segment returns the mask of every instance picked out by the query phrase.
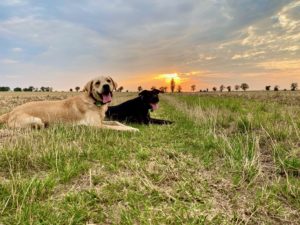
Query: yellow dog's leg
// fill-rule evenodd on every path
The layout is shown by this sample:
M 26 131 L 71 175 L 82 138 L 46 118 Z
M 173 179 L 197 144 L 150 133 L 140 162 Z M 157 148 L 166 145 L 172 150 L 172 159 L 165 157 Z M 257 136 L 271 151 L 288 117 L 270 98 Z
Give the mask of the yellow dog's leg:
M 127 131 L 138 132 L 140 131 L 136 128 L 135 128 L 128 126 L 125 125 L 116 121 L 102 121 L 102 125 L 101 127 L 108 129 L 124 131 Z
M 27 128 L 40 129 L 45 127 L 45 125 L 40 118 L 31 116 L 25 114 L 22 115 L 16 116 L 8 122 L 9 127 L 16 128 Z

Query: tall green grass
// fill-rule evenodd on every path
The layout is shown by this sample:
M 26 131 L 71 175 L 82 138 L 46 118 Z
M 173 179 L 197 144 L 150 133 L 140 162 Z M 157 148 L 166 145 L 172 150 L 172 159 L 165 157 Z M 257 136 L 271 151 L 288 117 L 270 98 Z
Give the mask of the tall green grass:
M 226 96 L 225 97 L 188 95 L 162 95 L 161 109 L 154 113 L 155 117 L 173 120 L 176 124 L 165 126 L 151 126 L 135 125 L 142 132 L 136 133 L 118 132 L 85 127 L 76 127 L 61 125 L 53 126 L 48 129 L 28 132 L 22 131 L 0 141 L 0 224 L 154 224 L 296 224 L 300 222 L 299 163 L 299 146 L 300 120 L 299 107 L 292 107 L 273 102 L 266 104 L 257 100 Z

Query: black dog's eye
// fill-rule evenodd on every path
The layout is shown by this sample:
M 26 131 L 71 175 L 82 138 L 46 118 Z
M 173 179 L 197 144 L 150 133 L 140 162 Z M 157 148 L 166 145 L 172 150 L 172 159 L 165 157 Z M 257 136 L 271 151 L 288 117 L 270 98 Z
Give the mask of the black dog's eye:
M 106 81 L 109 83 L 111 83 L 111 80 L 107 79 Z
M 100 83 L 102 82 L 98 81 L 94 84 L 96 85 L 100 85 Z

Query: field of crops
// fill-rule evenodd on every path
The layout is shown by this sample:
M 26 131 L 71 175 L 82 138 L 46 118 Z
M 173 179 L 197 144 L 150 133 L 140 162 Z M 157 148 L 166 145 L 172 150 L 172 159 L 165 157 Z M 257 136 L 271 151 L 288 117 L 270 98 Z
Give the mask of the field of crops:
M 44 130 L 10 130 L 0 124 L 0 224 L 300 224 L 300 92 L 277 92 L 188 93 L 161 94 L 160 109 L 151 115 L 156 118 L 163 118 L 175 121 L 174 125 L 162 126 L 152 125 L 146 126 L 131 124 L 140 129 L 140 133 L 132 133 L 103 130 L 82 126 L 56 125 Z M 0 93 L 0 114 L 7 112 L 23 102 L 49 99 L 63 99 L 75 93 Z M 138 93 L 116 93 L 113 105 L 136 96 Z

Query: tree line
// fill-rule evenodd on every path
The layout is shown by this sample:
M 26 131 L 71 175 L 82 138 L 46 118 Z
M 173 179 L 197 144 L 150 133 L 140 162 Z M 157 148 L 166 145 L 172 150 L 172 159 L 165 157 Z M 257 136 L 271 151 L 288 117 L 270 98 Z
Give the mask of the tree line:
M 5 86 L 0 86 L 0 92 L 7 92 L 11 91 L 18 92 L 52 92 L 53 90 L 53 88 L 51 87 L 43 87 L 43 86 L 39 88 L 38 88 L 31 86 L 24 88 L 19 87 L 15 87 L 14 89 L 9 88 L 11 87 Z
M 298 83 L 291 83 L 290 88 L 291 91 L 296 91 L 298 88 Z M 273 88 L 274 91 L 279 91 L 280 89 L 279 85 L 275 85 Z M 270 91 L 272 87 L 271 85 L 267 85 L 266 87 L 265 85 L 265 89 L 266 91 Z M 287 89 L 284 89 L 282 90 L 287 91 Z
M 243 83 L 240 85 L 235 85 L 234 88 L 237 92 L 238 91 L 241 89 L 244 91 L 245 91 L 250 88 L 248 84 L 247 83 Z M 232 87 L 230 85 L 228 86 L 221 85 L 219 88 L 219 91 L 222 92 L 223 92 L 226 88 L 228 92 L 230 92 L 232 91 Z M 291 83 L 290 88 L 291 91 L 296 91 L 298 88 L 298 83 L 294 82 L 295 83 Z M 270 91 L 272 86 L 270 85 L 268 85 L 264 87 L 266 91 Z M 278 85 L 275 85 L 273 89 L 275 91 L 279 91 L 280 89 Z M 215 93 L 218 90 L 217 87 L 213 87 L 212 89 Z M 191 88 L 192 91 L 196 90 L 195 89 L 195 85 L 192 85 Z M 285 91 L 287 91 L 287 89 L 282 89 Z M 204 90 L 200 90 L 201 93 Z M 208 89 L 205 90 L 208 91 Z
M 0 86 L 0 92 L 6 92 L 10 91 L 19 92 L 52 92 L 54 88 L 50 87 L 46 87 L 42 86 L 43 87 L 38 88 L 31 86 L 24 88 L 17 87 L 13 89 L 7 86 Z M 210 89 L 214 92 L 218 91 L 222 92 L 226 89 L 229 93 L 230 92 L 234 89 L 234 90 L 239 91 L 241 88 L 244 92 L 250 88 L 248 84 L 247 83 L 243 83 L 240 85 L 234 85 L 234 87 L 230 86 L 220 85 L 219 88 L 215 87 L 215 86 Z M 175 92 L 182 92 L 182 88 L 183 89 L 181 85 L 176 85 L 174 79 L 172 79 L 170 83 L 170 90 L 172 93 Z M 290 84 L 290 90 L 295 92 L 298 88 L 298 83 L 294 82 Z M 158 88 L 163 93 L 168 91 L 168 87 L 166 86 L 162 86 Z M 272 89 L 272 85 L 268 85 L 264 87 L 266 91 L 271 91 Z M 196 85 L 194 84 L 190 86 L 192 92 L 196 92 Z M 274 91 L 279 91 L 280 87 L 276 84 L 273 88 Z M 125 89 L 123 88 L 125 87 L 121 86 L 117 89 L 117 92 L 121 92 Z M 209 88 L 205 88 L 207 89 L 200 89 L 199 92 L 209 92 Z M 74 89 L 76 92 L 80 92 L 80 87 L 76 86 Z M 140 92 L 143 90 L 142 86 L 138 86 L 137 90 Z M 70 88 L 68 91 L 73 92 L 73 88 Z M 158 89 L 154 86 L 152 86 L 151 89 Z M 287 88 L 282 90 L 287 91 Z M 128 90 L 125 91 L 128 92 Z
M 233 88 L 230 84 L 229 86 L 221 85 L 219 87 L 213 86 L 215 87 L 212 87 L 211 91 L 215 92 L 218 91 L 222 92 L 227 90 L 229 92 L 233 91 L 231 90 L 239 91 L 240 89 L 244 91 L 248 90 L 250 87 L 247 83 L 243 83 L 239 85 L 238 84 L 233 86 Z M 170 86 L 170 92 L 182 92 L 182 87 L 183 86 L 179 85 L 176 86 L 174 79 L 171 79 Z M 152 86 L 151 89 L 159 89 L 162 93 L 167 92 L 168 88 L 169 87 L 164 86 L 157 88 L 154 86 Z M 292 91 L 296 91 L 298 88 L 298 83 L 295 83 L 295 82 L 290 85 L 290 90 Z M 195 92 L 196 90 L 196 85 L 194 84 L 190 86 L 192 92 Z M 210 91 L 209 88 L 205 88 L 207 89 L 200 89 L 199 92 L 208 92 Z M 273 89 L 275 91 L 279 91 L 280 89 L 278 85 L 275 85 Z M 271 90 L 271 86 L 269 85 L 265 87 L 266 92 Z M 137 90 L 140 92 L 143 90 L 142 86 L 138 86 Z M 285 91 L 287 91 L 287 89 L 282 89 Z
M 238 91 L 241 89 L 244 91 L 248 90 L 251 87 L 246 83 L 241 83 L 243 84 L 239 85 L 238 84 L 234 86 L 234 88 L 237 92 Z M 228 92 L 231 92 L 232 90 L 232 86 L 228 85 L 230 86 L 220 85 L 219 90 L 221 92 L 223 92 L 226 88 Z M 215 93 L 218 90 L 217 87 L 213 87 L 212 89 Z M 208 92 L 208 89 L 207 90 Z M 201 90 L 200 91 L 201 93 Z

